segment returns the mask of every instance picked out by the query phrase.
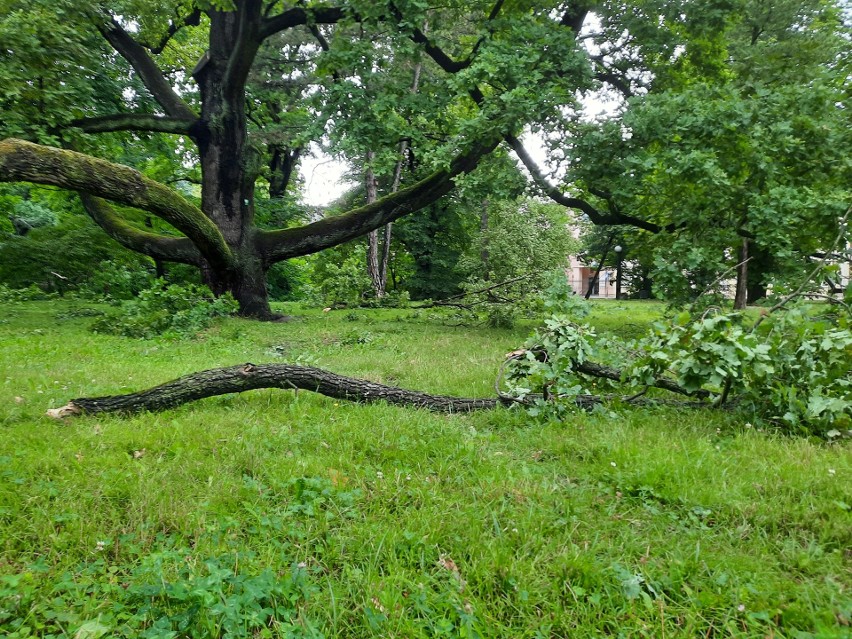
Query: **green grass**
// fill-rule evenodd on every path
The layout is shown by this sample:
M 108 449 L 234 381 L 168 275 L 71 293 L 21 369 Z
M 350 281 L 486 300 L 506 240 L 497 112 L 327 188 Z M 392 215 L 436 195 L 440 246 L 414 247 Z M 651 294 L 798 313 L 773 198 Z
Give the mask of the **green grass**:
M 425 311 L 317 311 L 288 306 L 296 320 L 283 325 L 228 320 L 195 342 L 138 341 L 89 333 L 89 317 L 55 318 L 68 302 L 32 303 L 4 306 L 0 323 L 0 636 L 125 637 L 850 637 L 851 459 L 848 447 L 762 432 L 743 415 L 651 408 L 578 415 L 569 422 L 541 424 L 506 410 L 451 417 L 402 408 L 341 403 L 305 392 L 265 391 L 213 398 L 159 414 L 83 417 L 56 423 L 42 413 L 73 398 L 141 389 L 199 369 L 247 362 L 304 362 L 359 377 L 437 393 L 489 396 L 502 355 L 521 344 L 531 326 L 502 331 L 445 326 Z M 591 319 L 601 330 L 633 336 L 662 311 L 658 304 L 599 303 Z

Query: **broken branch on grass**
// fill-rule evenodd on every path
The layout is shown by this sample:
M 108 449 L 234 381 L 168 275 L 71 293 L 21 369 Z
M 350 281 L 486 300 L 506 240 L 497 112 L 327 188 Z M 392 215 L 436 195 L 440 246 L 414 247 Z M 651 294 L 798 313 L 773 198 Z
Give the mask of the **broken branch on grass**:
M 74 399 L 65 406 L 48 411 L 49 416 L 59 418 L 83 413 L 132 412 L 164 410 L 203 398 L 264 388 L 301 389 L 315 392 L 331 398 L 361 402 L 379 402 L 423 408 L 438 412 L 466 412 L 497 407 L 501 400 L 494 398 L 475 399 L 435 395 L 403 389 L 340 375 L 322 369 L 295 365 L 277 364 L 257 365 L 249 363 L 241 365 L 208 370 L 184 376 L 151 389 L 124 395 Z
M 493 409 L 501 405 L 528 404 L 530 398 L 541 397 L 533 394 L 523 400 L 499 391 L 503 368 L 498 378 L 497 398 L 465 398 L 424 393 L 339 375 L 322 369 L 295 365 L 277 364 L 258 365 L 247 363 L 242 365 L 208 370 L 184 376 L 160 386 L 130 394 L 74 399 L 64 406 L 46 411 L 48 416 L 59 419 L 83 414 L 151 412 L 165 410 L 204 398 L 265 388 L 307 390 L 336 399 L 368 403 L 380 402 L 425 409 L 436 412 L 457 413 Z M 579 395 L 570 398 L 578 407 L 587 409 L 618 397 L 590 395 Z M 686 407 L 707 406 L 699 402 L 675 402 L 660 400 L 649 400 L 635 404 L 675 404 Z

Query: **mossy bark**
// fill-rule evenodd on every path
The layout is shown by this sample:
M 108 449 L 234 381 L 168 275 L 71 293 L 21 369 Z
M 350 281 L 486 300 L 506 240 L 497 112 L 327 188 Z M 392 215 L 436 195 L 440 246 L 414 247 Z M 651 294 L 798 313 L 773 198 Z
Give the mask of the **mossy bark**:
M 379 402 L 423 408 L 438 412 L 465 412 L 495 408 L 501 401 L 494 398 L 476 399 L 427 394 L 340 375 L 317 368 L 282 364 L 260 365 L 248 364 L 204 371 L 189 375 L 145 391 L 124 395 L 75 399 L 62 409 L 56 409 L 53 415 L 59 417 L 78 413 L 131 412 L 164 410 L 203 398 L 264 388 L 299 389 L 315 392 L 332 398 L 360 402 Z

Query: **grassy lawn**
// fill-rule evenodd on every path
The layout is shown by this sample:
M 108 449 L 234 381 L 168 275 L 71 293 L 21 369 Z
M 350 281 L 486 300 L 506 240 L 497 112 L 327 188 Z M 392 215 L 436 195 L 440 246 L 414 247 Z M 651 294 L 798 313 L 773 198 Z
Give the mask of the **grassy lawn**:
M 380 382 L 443 394 L 490 396 L 502 356 L 522 343 L 532 325 L 510 331 L 447 326 L 423 311 L 317 311 L 288 306 L 293 322 L 275 325 L 230 319 L 194 342 L 141 341 L 95 334 L 67 302 L 29 302 L 0 309 L 0 635 L 7 637 L 552 637 L 849 637 L 851 628 L 852 462 L 849 446 L 781 436 L 750 425 L 747 415 L 651 408 L 577 415 L 570 422 L 541 424 L 508 409 L 449 417 L 411 409 L 341 403 L 305 392 L 261 391 L 209 399 L 156 415 L 81 417 L 58 423 L 43 416 L 45 410 L 75 398 L 141 389 L 199 369 L 249 362 L 305 363 Z M 591 319 L 601 331 L 635 335 L 662 310 L 653 303 L 599 303 Z

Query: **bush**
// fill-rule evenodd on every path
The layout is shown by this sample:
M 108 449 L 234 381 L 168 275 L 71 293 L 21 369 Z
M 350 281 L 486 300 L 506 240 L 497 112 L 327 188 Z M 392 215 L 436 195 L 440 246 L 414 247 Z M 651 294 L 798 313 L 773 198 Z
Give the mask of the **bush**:
M 152 286 L 140 292 L 136 298 L 122 303 L 118 312 L 100 319 L 91 327 L 94 331 L 130 337 L 148 339 L 158 336 L 174 338 L 192 337 L 211 325 L 215 318 L 235 313 L 238 307 L 236 301 L 229 294 L 216 298 L 207 287 L 196 285 L 168 285 L 162 280 L 155 280 Z
M 270 299 L 276 301 L 295 301 L 303 298 L 307 284 L 307 274 L 306 261 L 302 259 L 294 259 L 288 261 L 275 264 L 269 270 L 267 274 L 267 287 Z
M 409 292 L 404 290 L 391 290 L 386 292 L 385 296 L 380 301 L 380 306 L 386 308 L 409 308 L 411 300 Z
M 108 261 L 100 263 L 91 278 L 85 282 L 81 288 L 81 293 L 87 297 L 98 300 L 109 301 L 131 300 L 139 295 L 142 291 L 151 287 L 155 281 L 152 270 L 140 264 L 118 264 Z
M 47 293 L 37 286 L 33 285 L 26 288 L 14 289 L 0 283 L 0 303 L 15 303 L 25 301 L 45 300 L 54 298 L 56 294 Z
M 45 207 L 31 200 L 20 200 L 14 205 L 11 217 L 11 222 L 15 230 L 18 235 L 26 235 L 31 229 L 47 226 L 55 226 L 58 221 L 56 213 Z
M 132 268 L 143 268 L 151 260 L 123 248 L 110 238 L 88 218 L 75 215 L 63 221 L 57 226 L 46 226 L 35 228 L 25 236 L 0 237 L 0 282 L 14 289 L 26 288 L 35 285 L 46 291 L 63 292 L 77 288 L 92 277 L 93 266 L 107 262 Z
M 315 259 L 313 267 L 312 279 L 320 294 L 323 305 L 360 305 L 364 295 L 372 290 L 372 285 L 366 271 L 365 260 L 354 254 L 347 257 L 340 262 L 333 261 L 335 257 L 340 257 L 339 253 L 329 251 L 322 254 Z

